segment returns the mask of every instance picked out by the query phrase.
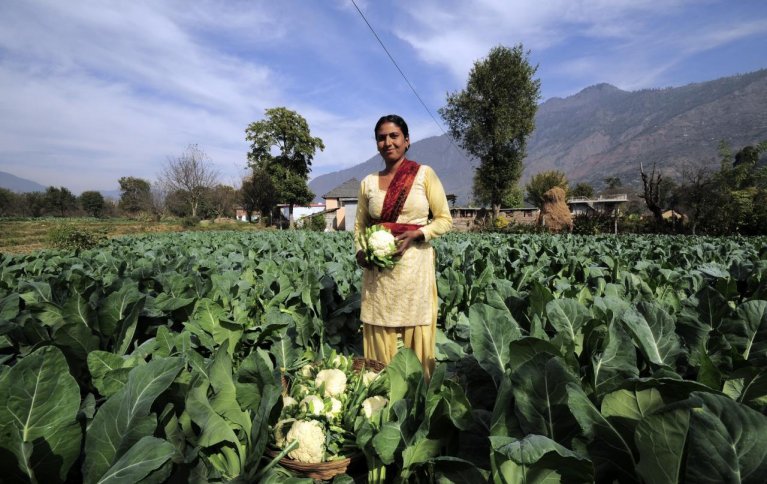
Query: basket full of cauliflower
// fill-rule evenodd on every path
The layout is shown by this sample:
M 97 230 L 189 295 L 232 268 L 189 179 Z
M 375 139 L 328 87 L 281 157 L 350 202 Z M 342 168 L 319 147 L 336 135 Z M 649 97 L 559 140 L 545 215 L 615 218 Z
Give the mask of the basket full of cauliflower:
M 280 457 L 279 463 L 284 467 L 311 478 L 326 480 L 345 472 L 352 460 L 361 457 L 353 432 L 356 418 L 372 418 L 388 404 L 385 386 L 379 373 L 385 367 L 382 363 L 362 358 L 353 358 L 333 353 L 328 358 L 304 366 L 291 375 L 284 375 L 283 382 L 282 410 L 278 421 L 272 429 L 272 448 L 268 453 L 274 457 Z

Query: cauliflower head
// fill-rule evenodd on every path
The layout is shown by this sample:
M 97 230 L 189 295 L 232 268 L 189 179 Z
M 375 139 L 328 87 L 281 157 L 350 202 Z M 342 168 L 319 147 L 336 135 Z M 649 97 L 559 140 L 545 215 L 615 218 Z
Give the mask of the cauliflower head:
M 313 375 L 312 374 L 313 369 L 311 364 L 306 364 L 301 368 L 300 373 L 303 377 L 309 378 Z
M 293 406 L 297 404 L 297 401 L 293 398 L 289 396 L 283 396 L 282 399 L 283 404 L 283 408 L 288 408 Z
M 327 369 L 319 371 L 315 379 L 315 384 L 318 388 L 324 383 L 324 396 L 336 396 L 342 394 L 346 388 L 347 378 L 345 373 L 338 369 Z
M 382 396 L 373 396 L 364 400 L 362 404 L 363 412 L 368 419 L 372 418 L 375 414 L 379 412 L 387 405 L 388 401 L 389 400 Z
M 397 249 L 395 237 L 388 230 L 377 230 L 371 234 L 368 240 L 368 247 L 376 257 L 384 258 L 393 255 Z
M 307 463 L 316 463 L 323 462 L 325 450 L 325 433 L 321 424 L 314 420 L 299 420 L 294 423 L 286 435 L 286 442 L 298 441 L 299 447 L 288 453 L 288 457 L 297 461 Z
M 372 381 L 376 379 L 378 377 L 378 373 L 371 371 L 367 371 L 362 374 L 362 381 L 365 386 L 369 386 Z
M 332 420 L 340 415 L 343 408 L 343 405 L 341 401 L 335 398 L 331 397 L 330 400 L 330 408 L 325 414 L 327 418 Z
M 308 414 L 313 415 L 322 415 L 324 412 L 324 403 L 323 399 L 316 395 L 308 395 L 300 401 L 300 408 Z

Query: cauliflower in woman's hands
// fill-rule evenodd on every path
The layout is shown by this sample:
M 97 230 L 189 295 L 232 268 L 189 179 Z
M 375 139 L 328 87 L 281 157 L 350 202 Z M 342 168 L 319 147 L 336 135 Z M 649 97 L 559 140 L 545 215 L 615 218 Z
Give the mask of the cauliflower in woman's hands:
M 366 229 L 364 237 L 360 244 L 363 248 L 367 261 L 381 268 L 392 268 L 396 262 L 394 255 L 397 250 L 397 242 L 391 231 L 379 225 L 375 225 Z
M 346 389 L 347 378 L 345 373 L 338 369 L 327 369 L 319 371 L 315 379 L 315 384 L 318 389 L 324 384 L 324 397 L 341 395 Z
M 325 433 L 320 423 L 313 420 L 301 420 L 293 423 L 285 438 L 286 442 L 298 441 L 299 447 L 289 452 L 288 457 L 295 460 L 306 463 L 316 463 L 323 462 L 325 450 Z

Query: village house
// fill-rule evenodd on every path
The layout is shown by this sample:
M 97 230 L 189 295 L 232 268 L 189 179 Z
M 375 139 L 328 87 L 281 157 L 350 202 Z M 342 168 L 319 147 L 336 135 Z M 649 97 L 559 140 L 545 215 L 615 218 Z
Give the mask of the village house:
M 360 186 L 360 181 L 355 178 L 351 178 L 321 197 L 325 200 L 326 230 L 340 230 L 353 231 L 355 222 L 359 190 Z
M 621 205 L 628 202 L 628 194 L 616 194 L 612 195 L 600 196 L 596 198 L 572 198 L 567 201 L 570 211 L 573 216 L 594 214 L 594 213 L 613 214 L 618 210 Z

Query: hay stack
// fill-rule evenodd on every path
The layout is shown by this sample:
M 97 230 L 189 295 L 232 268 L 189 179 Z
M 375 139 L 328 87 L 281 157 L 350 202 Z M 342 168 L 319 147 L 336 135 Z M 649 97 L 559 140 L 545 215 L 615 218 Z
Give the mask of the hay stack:
M 554 187 L 543 194 L 543 206 L 539 216 L 538 225 L 545 225 L 549 230 L 553 232 L 572 231 L 573 225 L 572 216 L 566 203 L 565 194 L 564 190 L 559 187 Z

